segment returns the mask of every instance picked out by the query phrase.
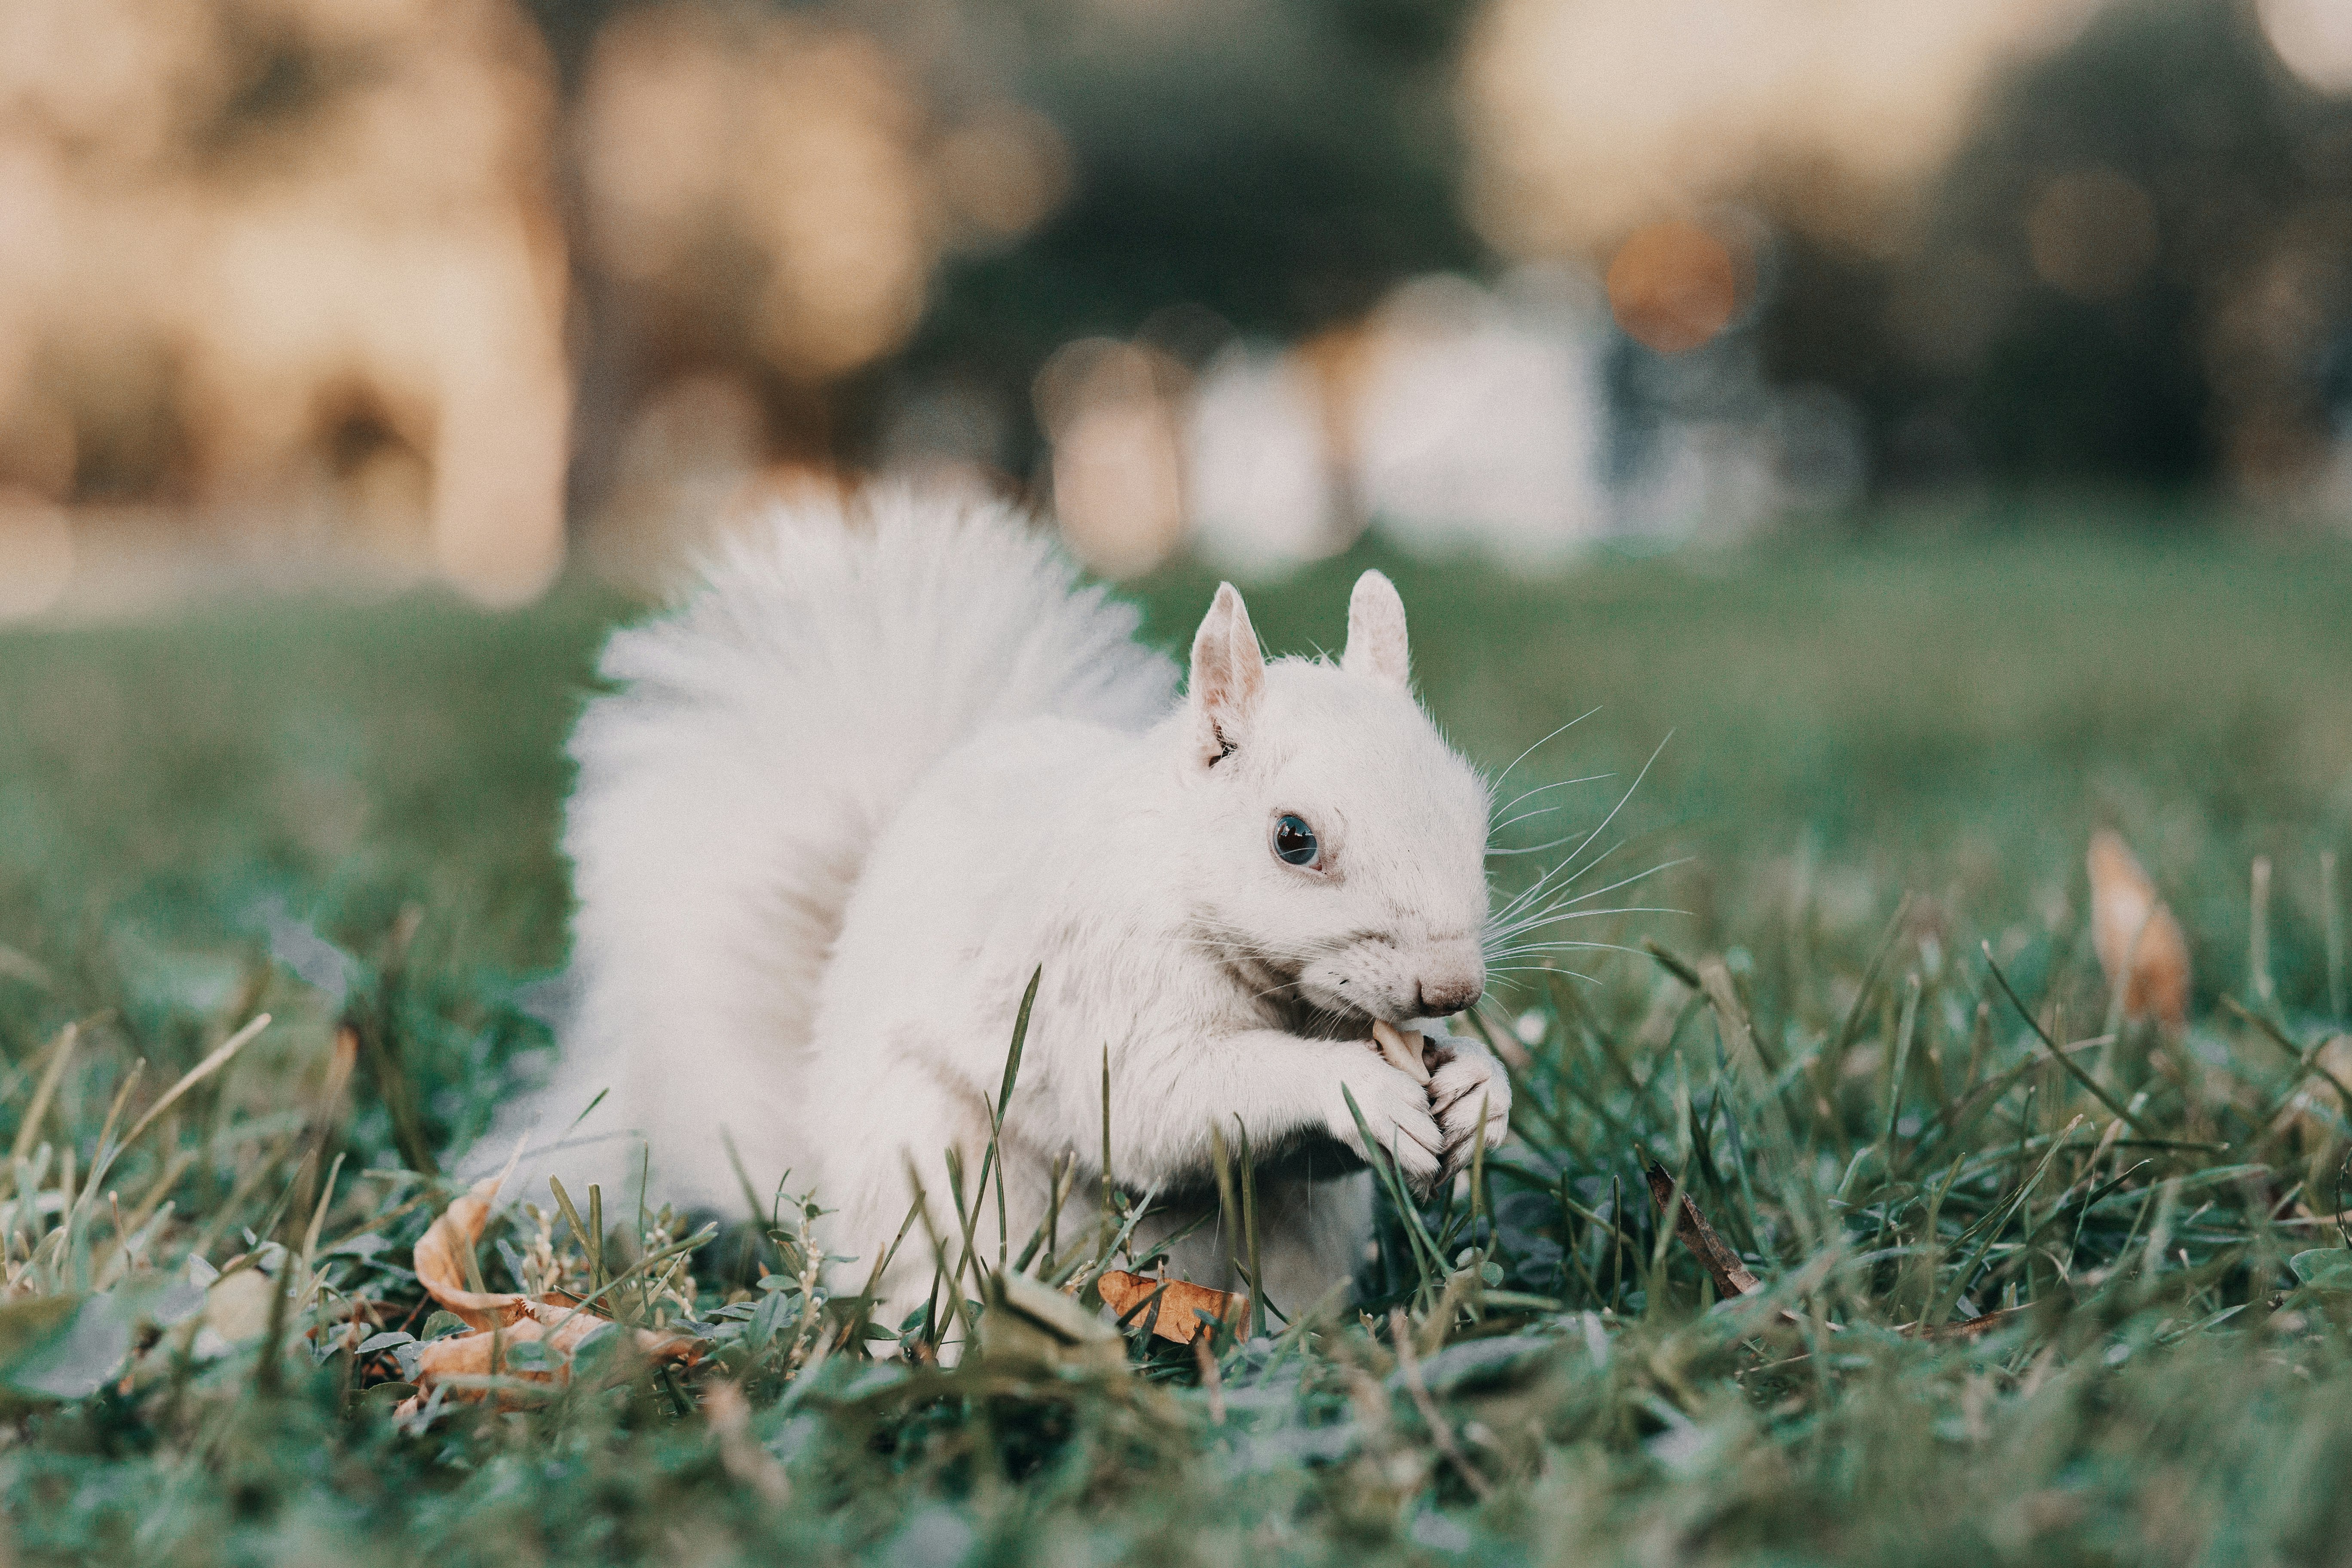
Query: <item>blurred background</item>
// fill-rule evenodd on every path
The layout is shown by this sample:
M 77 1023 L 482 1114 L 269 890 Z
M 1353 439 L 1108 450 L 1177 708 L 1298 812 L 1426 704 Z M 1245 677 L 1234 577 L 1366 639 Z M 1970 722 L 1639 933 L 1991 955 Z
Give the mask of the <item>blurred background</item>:
M 1592 551 L 1795 531 L 2012 526 L 2020 496 L 2151 528 L 2319 534 L 2352 531 L 2352 6 L 2342 0 L 11 0 L 0 8 L 0 617 L 122 613 L 231 582 L 444 581 L 490 605 L 531 600 L 569 564 L 635 588 L 658 587 L 705 531 L 774 496 L 886 475 L 1015 495 L 1048 508 L 1092 567 L 1131 577 L 1181 553 L 1224 571 L 1278 574 L 1377 534 L 1408 553 L 1483 552 L 1521 570 Z

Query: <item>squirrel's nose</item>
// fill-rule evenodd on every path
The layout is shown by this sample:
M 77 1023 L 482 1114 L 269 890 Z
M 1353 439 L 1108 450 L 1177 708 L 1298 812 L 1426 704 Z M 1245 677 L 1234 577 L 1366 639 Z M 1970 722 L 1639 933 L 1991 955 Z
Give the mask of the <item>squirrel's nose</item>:
M 1475 970 L 1423 976 L 1418 983 L 1417 994 L 1421 1016 L 1431 1017 L 1445 1016 L 1460 1012 L 1475 1003 L 1483 993 L 1484 973 Z

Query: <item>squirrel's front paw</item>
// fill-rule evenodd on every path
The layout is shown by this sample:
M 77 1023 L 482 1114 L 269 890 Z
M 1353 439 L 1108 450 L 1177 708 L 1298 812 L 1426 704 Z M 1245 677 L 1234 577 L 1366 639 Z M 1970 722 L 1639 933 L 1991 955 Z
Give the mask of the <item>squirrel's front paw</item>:
M 1402 1174 L 1417 1196 L 1433 1190 L 1443 1163 L 1444 1136 L 1433 1113 L 1430 1092 L 1422 1082 L 1389 1064 L 1376 1053 L 1367 1052 L 1364 1063 L 1349 1067 L 1334 1086 L 1326 1115 L 1332 1135 L 1361 1157 L 1366 1153 L 1359 1125 L 1338 1085 L 1343 1083 L 1371 1137 L 1382 1151 L 1393 1156 Z
M 1507 1074 L 1490 1052 L 1476 1041 L 1456 1037 L 1432 1037 L 1428 1056 L 1433 1070 L 1426 1097 L 1442 1132 L 1442 1177 L 1450 1177 L 1469 1164 L 1479 1137 L 1482 1104 L 1484 1109 L 1485 1146 L 1490 1152 L 1499 1147 L 1507 1135 L 1512 1093 Z

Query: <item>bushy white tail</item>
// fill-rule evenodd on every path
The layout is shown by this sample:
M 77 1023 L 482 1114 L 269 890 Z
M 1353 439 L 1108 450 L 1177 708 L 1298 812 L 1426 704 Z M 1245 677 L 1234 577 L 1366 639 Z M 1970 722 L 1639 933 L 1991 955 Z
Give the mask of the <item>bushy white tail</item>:
M 1137 613 L 1077 580 L 1045 535 L 1006 506 L 885 493 L 844 506 L 816 503 L 778 511 L 718 555 L 700 591 L 675 616 L 612 637 L 600 673 L 619 689 L 590 702 L 570 744 L 579 773 L 563 840 L 575 868 L 574 1005 L 556 1076 L 477 1156 L 499 1162 L 524 1126 L 535 1126 L 532 1167 L 625 1186 L 648 1142 L 656 1198 L 739 1208 L 741 1193 L 719 1133 L 726 1128 L 763 1185 L 807 1159 L 790 1103 L 768 1103 L 747 1086 L 795 1079 L 772 1066 L 805 1049 L 820 973 L 869 847 L 927 767 L 983 727 L 1045 714 L 1139 729 L 1167 710 L 1173 668 L 1133 641 Z M 600 1092 L 608 1098 L 575 1133 L 569 1127 Z

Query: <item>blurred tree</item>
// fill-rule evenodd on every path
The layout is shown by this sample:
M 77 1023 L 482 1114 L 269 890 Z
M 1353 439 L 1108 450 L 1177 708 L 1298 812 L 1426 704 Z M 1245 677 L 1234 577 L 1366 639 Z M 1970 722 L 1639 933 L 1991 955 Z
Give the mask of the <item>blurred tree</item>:
M 1148 333 L 1181 358 L 1198 357 L 1226 331 L 1296 339 L 1365 311 L 1396 282 L 1428 270 L 1475 266 L 1481 253 L 1457 206 L 1458 152 L 1452 117 L 1451 59 L 1473 0 L 1215 0 L 1143 15 L 1071 1 L 1027 7 L 1029 56 L 1022 93 L 1060 126 L 1072 155 L 1072 196 L 1053 219 L 1010 248 L 951 258 L 935 286 L 933 308 L 907 355 L 877 376 L 949 377 L 986 393 L 1006 416 L 997 461 L 1015 475 L 1027 472 L 1038 441 L 1029 387 L 1045 355 L 1076 335 Z
M 730 321 L 696 339 L 631 307 L 590 258 L 575 254 L 582 353 L 580 492 L 592 508 L 608 483 L 611 456 L 649 388 L 699 363 L 716 365 L 755 389 L 779 453 L 869 464 L 887 455 L 911 419 L 939 426 L 943 403 L 965 434 L 960 456 L 1025 479 L 1041 447 L 1032 389 L 1041 365 L 1058 346 L 1084 335 L 1149 336 L 1181 359 L 1199 356 L 1235 331 L 1293 340 L 1365 311 L 1398 280 L 1438 268 L 1475 267 L 1483 254 L 1459 213 L 1452 61 L 1476 0 L 1203 0 L 1147 7 L 1076 0 L 761 3 L 729 15 L 770 11 L 870 36 L 919 82 L 933 140 L 987 105 L 1017 104 L 1048 121 L 1066 166 L 1061 204 L 1044 223 L 993 236 L 964 232 L 950 239 L 912 341 L 850 374 L 813 381 L 764 363 Z M 592 79 L 600 36 L 635 7 L 608 0 L 526 0 L 575 100 Z
M 2352 318 L 2352 103 L 2314 93 L 2279 66 L 2248 6 L 2232 0 L 2130 0 L 2099 15 L 2067 47 L 2013 72 L 1990 97 L 1977 131 L 1929 196 L 1913 243 L 1888 257 L 1865 254 L 1794 226 L 1772 265 L 1776 282 L 1760 333 L 1768 373 L 1778 382 L 1829 384 L 1863 410 L 1880 489 L 1905 489 L 1961 481 L 2179 485 L 2225 481 L 2261 495 L 2311 471 L 2329 440 L 2326 354 Z

